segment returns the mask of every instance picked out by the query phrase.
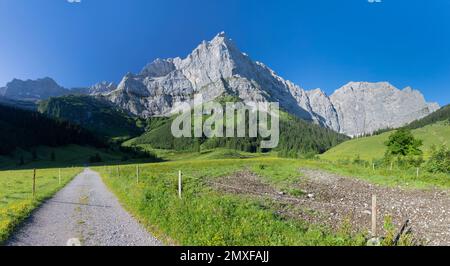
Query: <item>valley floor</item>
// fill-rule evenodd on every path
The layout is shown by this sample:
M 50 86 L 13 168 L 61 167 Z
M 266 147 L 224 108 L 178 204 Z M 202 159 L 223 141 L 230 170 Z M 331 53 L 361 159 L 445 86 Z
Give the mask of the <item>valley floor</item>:
M 20 246 L 63 246 L 77 243 L 89 246 L 147 246 L 162 245 L 159 241 L 153 237 L 132 217 L 123 209 L 115 197 L 106 187 L 97 173 L 89 170 L 85 170 L 63 189 L 37 209 L 12 236 L 5 245 Z
M 448 175 L 436 175 L 424 174 L 418 177 L 407 171 L 379 169 L 375 171 L 362 166 L 338 165 L 318 160 L 303 160 L 276 158 L 269 155 L 254 157 L 222 151 L 213 153 L 191 154 L 166 154 L 177 159 L 160 163 L 109 165 L 94 167 L 79 174 L 65 187 L 53 197 L 45 202 L 20 226 L 16 227 L 40 201 L 33 203 L 29 199 L 29 170 L 2 172 L 4 188 L 0 196 L 4 205 L 0 206 L 0 217 L 5 228 L 2 232 L 6 237 L 12 232 L 6 245 L 66 245 L 68 240 L 76 238 L 84 245 L 112 246 L 117 245 L 180 245 L 211 246 L 221 245 L 230 246 L 331 246 L 366 245 L 371 225 L 371 196 L 378 196 L 378 235 L 385 237 L 394 237 L 406 220 L 410 220 L 414 244 L 425 245 L 450 245 L 450 180 Z M 42 196 L 49 196 L 81 170 L 63 169 L 63 182 L 58 186 L 57 169 L 38 170 L 38 190 Z M 178 196 L 178 173 L 181 169 L 183 176 L 182 200 Z M 31 204 L 25 211 L 15 206 L 26 200 Z M 138 223 L 127 211 L 143 224 Z

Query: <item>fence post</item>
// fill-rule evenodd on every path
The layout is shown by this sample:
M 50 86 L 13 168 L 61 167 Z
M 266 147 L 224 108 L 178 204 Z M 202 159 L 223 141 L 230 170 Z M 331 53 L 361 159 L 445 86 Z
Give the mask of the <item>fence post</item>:
M 117 166 L 117 174 L 119 178 L 120 176 L 120 169 L 118 164 Z
M 59 185 L 61 185 L 61 170 L 59 167 Z
M 373 163 L 373 171 L 375 171 L 375 163 Z
M 137 181 L 136 179 L 137 183 L 138 185 L 139 183 L 139 172 L 140 168 L 139 170 L 139 165 L 136 165 L 136 175 Z
M 417 167 L 416 172 L 417 177 L 419 177 L 420 170 L 419 167 Z
M 377 197 L 378 196 L 374 195 L 372 197 L 372 231 L 371 229 L 372 236 L 374 239 L 377 235 L 377 201 Z
M 391 162 L 390 170 L 392 171 L 393 169 L 393 162 Z
M 182 172 L 180 169 L 179 173 L 178 184 L 178 191 L 179 197 L 181 200 L 182 196 Z
M 36 169 L 33 169 L 33 181 L 32 190 L 32 194 L 33 200 L 35 199 L 36 185 Z

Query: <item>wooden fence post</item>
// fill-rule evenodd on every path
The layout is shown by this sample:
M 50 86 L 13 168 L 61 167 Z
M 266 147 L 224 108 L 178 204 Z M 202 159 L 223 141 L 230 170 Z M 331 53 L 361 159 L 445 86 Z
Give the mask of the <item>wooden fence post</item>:
M 416 172 L 416 176 L 419 177 L 420 171 L 419 167 L 417 167 Z
M 59 167 L 59 185 L 61 185 L 61 170 Z
M 377 235 L 377 197 L 378 196 L 374 195 L 372 197 L 372 232 L 372 236 L 374 239 Z
M 179 197 L 181 200 L 182 196 L 182 172 L 180 169 L 179 173 L 178 184 L 178 191 Z
M 120 169 L 118 164 L 117 166 L 117 174 L 119 178 L 120 176 Z
M 36 187 L 36 169 L 34 169 L 33 172 L 33 181 L 32 190 L 32 194 L 33 200 L 35 199 Z
M 138 185 L 139 183 L 139 171 L 140 173 L 139 169 L 140 171 L 139 166 L 140 165 L 136 165 L 136 181 Z
M 373 163 L 373 171 L 375 171 L 375 163 Z

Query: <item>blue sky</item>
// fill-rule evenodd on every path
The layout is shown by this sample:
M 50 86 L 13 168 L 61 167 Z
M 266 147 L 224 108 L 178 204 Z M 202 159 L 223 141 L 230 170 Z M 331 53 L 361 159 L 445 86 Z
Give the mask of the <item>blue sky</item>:
M 254 59 L 265 63 L 285 78 L 293 81 L 306 89 L 321 87 L 329 94 L 349 81 L 388 81 L 400 88 L 411 86 L 422 91 L 428 100 L 446 104 L 450 102 L 450 0 L 385 0 L 381 3 L 370 4 L 368 0 L 299 0 L 295 1 L 237 0 L 83 0 L 79 3 L 70 3 L 66 0 L 0 0 L 0 87 L 13 78 L 34 78 L 50 76 L 65 87 L 87 86 L 102 80 L 119 81 L 126 72 L 137 72 L 148 62 L 158 57 L 184 57 L 203 40 L 209 40 L 221 31 L 225 31 L 237 43 L 240 48 Z

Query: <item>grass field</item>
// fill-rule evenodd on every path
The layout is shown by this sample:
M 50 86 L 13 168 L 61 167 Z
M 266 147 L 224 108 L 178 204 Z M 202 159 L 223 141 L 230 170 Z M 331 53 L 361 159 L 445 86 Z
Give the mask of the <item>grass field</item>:
M 269 199 L 263 199 L 242 195 L 229 194 L 211 186 L 211 182 L 243 170 L 252 172 L 261 178 L 262 182 L 287 195 L 298 196 L 295 186 L 303 180 L 299 169 L 307 167 L 324 170 L 366 180 L 373 183 L 389 186 L 401 186 L 409 188 L 450 188 L 450 177 L 444 174 L 438 175 L 423 173 L 417 178 L 414 170 L 386 169 L 377 169 L 373 171 L 371 167 L 347 165 L 319 160 L 302 160 L 278 158 L 271 154 L 250 154 L 223 149 L 198 153 L 187 153 L 164 150 L 154 151 L 167 160 L 166 162 L 140 165 L 140 183 L 136 184 L 136 164 L 120 165 L 120 178 L 116 166 L 121 162 L 106 162 L 104 166 L 92 167 L 96 171 L 100 172 L 105 182 L 118 197 L 124 206 L 149 228 L 152 233 L 161 238 L 168 244 L 196 245 L 364 245 L 363 231 L 360 235 L 351 235 L 346 228 L 337 231 L 277 214 L 277 205 Z M 83 168 L 67 168 L 62 171 L 62 185 L 58 184 L 58 169 L 49 167 L 47 162 L 36 163 L 48 168 L 37 171 L 37 197 L 35 201 L 31 200 L 32 170 L 0 171 L 0 241 L 4 241 L 16 225 L 25 218 L 45 199 L 51 196 Z M 178 199 L 177 190 L 178 170 L 183 170 L 183 200 Z M 75 154 L 72 160 L 67 154 L 65 162 L 73 162 L 79 160 Z M 80 151 L 80 147 L 65 152 Z
M 334 161 L 341 160 L 353 160 L 359 155 L 362 160 L 370 161 L 374 159 L 378 159 L 383 157 L 386 149 L 385 143 L 392 132 L 387 132 L 380 135 L 369 137 L 356 139 L 345 142 L 331 149 L 324 154 L 320 156 L 322 159 Z M 434 145 L 438 146 L 444 144 L 450 147 L 450 125 L 446 122 L 440 122 L 419 129 L 413 130 L 413 133 L 416 138 L 423 140 L 423 145 L 422 149 L 424 152 L 424 157 L 428 158 L 430 149 Z
M 126 208 L 145 224 L 149 227 L 150 231 L 170 244 L 193 245 L 316 245 L 360 245 L 365 241 L 362 237 L 350 236 L 348 232 L 332 232 L 328 229 L 308 224 L 302 221 L 290 219 L 276 214 L 270 200 L 260 200 L 245 196 L 231 195 L 211 188 L 208 184 L 218 178 L 245 169 L 252 171 L 261 175 L 264 181 L 282 191 L 290 194 L 290 187 L 294 182 L 299 182 L 298 161 L 274 158 L 255 158 L 251 159 L 189 160 L 142 165 L 139 185 L 136 179 L 136 165 L 120 166 L 120 178 L 115 167 L 98 167 L 94 169 L 101 173 L 105 182 L 119 198 Z M 177 189 L 178 170 L 182 170 L 184 178 L 183 200 L 178 199 Z
M 223 148 L 218 148 L 210 150 L 203 150 L 200 152 L 186 152 L 170 150 L 156 149 L 151 148 L 149 145 L 145 144 L 135 145 L 153 153 L 162 159 L 166 161 L 199 160 L 227 159 L 244 159 L 262 157 L 273 155 L 274 154 L 270 154 L 252 153 L 234 150 Z
M 36 208 L 40 203 L 54 194 L 72 179 L 75 175 L 81 171 L 81 168 L 65 168 L 61 170 L 61 185 L 59 182 L 59 169 L 55 168 L 53 169 L 37 169 L 36 176 L 36 195 L 34 201 L 32 197 L 32 184 L 33 170 L 0 171 L 0 243 L 6 240 L 8 236 L 17 225 L 30 214 L 32 210 Z

